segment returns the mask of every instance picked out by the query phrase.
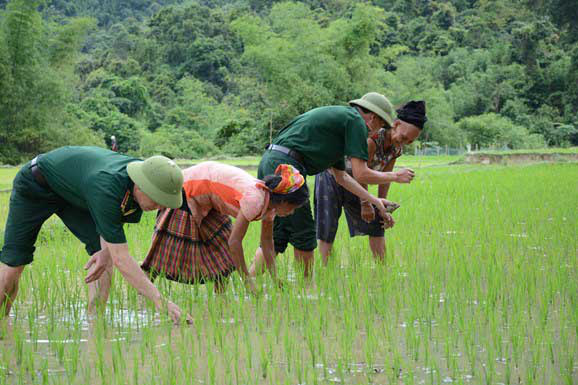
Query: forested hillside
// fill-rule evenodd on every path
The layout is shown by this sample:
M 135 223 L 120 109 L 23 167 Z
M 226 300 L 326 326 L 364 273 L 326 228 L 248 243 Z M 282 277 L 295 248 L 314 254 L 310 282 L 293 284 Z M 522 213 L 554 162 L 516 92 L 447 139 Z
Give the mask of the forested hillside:
M 160 153 L 173 157 L 187 158 L 218 154 L 259 154 L 272 135 L 296 115 L 316 106 L 344 103 L 369 91 L 381 91 L 395 104 L 418 98 L 427 100 L 429 120 L 421 140 L 455 147 L 467 145 L 524 148 L 578 144 L 578 7 L 575 0 L 453 0 L 449 1 L 407 0 L 281 2 L 262 0 L 207 0 L 203 1 L 153 0 L 0 0 L 0 163 L 17 163 L 35 154 L 63 144 L 104 144 L 115 134 L 121 151 L 144 156 Z

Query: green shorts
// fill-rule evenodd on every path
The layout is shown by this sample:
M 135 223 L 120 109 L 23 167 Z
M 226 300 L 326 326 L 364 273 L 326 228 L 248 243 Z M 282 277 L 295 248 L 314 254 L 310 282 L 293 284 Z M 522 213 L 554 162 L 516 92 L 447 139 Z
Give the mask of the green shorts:
M 4 244 L 0 254 L 0 262 L 13 267 L 25 265 L 32 262 L 35 249 L 34 245 L 42 225 L 48 218 L 54 214 L 58 215 L 70 231 L 85 244 L 88 254 L 92 255 L 101 249 L 100 242 L 100 237 L 97 231 L 96 226 L 89 212 L 72 205 L 49 189 L 38 184 L 33 177 L 30 168 L 30 162 L 23 166 L 14 179 L 9 206 L 9 211 L 5 229 Z
M 305 251 L 313 251 L 317 246 L 314 220 L 312 215 L 310 201 L 307 201 L 304 205 L 295 210 L 292 215 L 285 217 L 276 217 L 274 221 L 274 229 L 273 233 L 275 250 L 278 253 L 283 253 L 286 249 L 289 242 L 297 249 Z M 274 174 L 275 170 L 279 164 L 290 164 L 297 168 L 306 179 L 307 174 L 304 166 L 289 156 L 279 152 L 267 150 L 260 161 L 257 177 L 261 179 L 267 175 Z

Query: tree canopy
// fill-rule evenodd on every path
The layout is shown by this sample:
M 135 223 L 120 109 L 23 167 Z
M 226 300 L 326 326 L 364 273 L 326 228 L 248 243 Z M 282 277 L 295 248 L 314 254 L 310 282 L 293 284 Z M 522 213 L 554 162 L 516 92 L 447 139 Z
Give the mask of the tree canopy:
M 106 145 L 114 134 L 121 151 L 143 156 L 159 153 L 174 157 L 197 157 L 222 153 L 238 155 L 259 152 L 275 133 L 295 116 L 319 105 L 343 104 L 370 91 L 383 92 L 396 106 L 414 98 L 427 101 L 429 120 L 421 140 L 456 147 L 469 145 L 517 148 L 578 144 L 578 9 L 572 0 L 465 0 L 408 2 L 404 0 L 345 1 L 199 0 L 105 0 L 0 0 L 0 163 L 18 163 L 38 153 L 66 144 Z

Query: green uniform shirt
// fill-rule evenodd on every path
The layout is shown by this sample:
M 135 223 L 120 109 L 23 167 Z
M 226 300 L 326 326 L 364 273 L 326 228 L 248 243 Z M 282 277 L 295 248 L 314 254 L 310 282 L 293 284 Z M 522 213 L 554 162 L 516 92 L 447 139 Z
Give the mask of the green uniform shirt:
M 332 167 L 345 171 L 344 157 L 347 156 L 367 160 L 368 158 L 367 137 L 368 133 L 366 124 L 357 110 L 353 107 L 339 106 L 326 106 L 311 110 L 297 117 L 283 128 L 272 144 L 281 145 L 299 152 L 304 157 L 304 165 L 308 175 L 313 175 Z
M 89 211 L 95 223 L 97 232 L 106 241 L 110 243 L 127 243 L 122 224 L 128 222 L 135 223 L 140 220 L 142 213 L 141 209 L 132 197 L 132 190 L 133 184 L 126 171 L 127 164 L 140 160 L 97 147 L 62 147 L 41 156 L 38 161 L 38 166 L 50 187 L 54 192 L 66 201 L 80 209 Z

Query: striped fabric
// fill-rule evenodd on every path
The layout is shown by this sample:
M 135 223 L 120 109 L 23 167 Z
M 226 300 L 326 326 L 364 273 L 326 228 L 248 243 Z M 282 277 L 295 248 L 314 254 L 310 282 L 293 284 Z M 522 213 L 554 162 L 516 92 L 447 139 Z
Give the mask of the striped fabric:
M 229 217 L 220 213 L 215 210 L 211 210 L 198 228 L 190 214 L 183 210 L 175 209 L 167 209 L 159 212 L 152 240 L 152 245 L 141 267 L 153 277 L 161 274 L 168 279 L 184 283 L 202 283 L 208 280 L 217 280 L 230 274 L 236 269 L 227 244 L 231 233 L 232 223 Z

